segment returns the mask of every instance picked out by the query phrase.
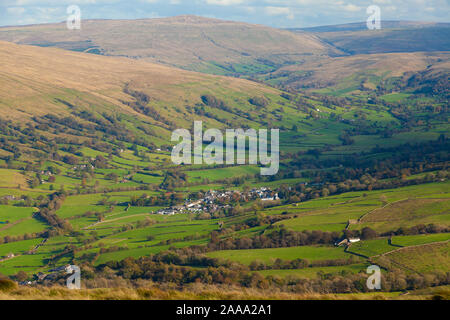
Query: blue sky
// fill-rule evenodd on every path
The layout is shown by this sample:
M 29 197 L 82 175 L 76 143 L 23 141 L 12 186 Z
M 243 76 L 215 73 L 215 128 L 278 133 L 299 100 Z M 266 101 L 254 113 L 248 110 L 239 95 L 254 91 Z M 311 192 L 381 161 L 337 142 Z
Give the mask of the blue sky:
M 366 10 L 369 5 L 378 5 L 381 9 L 381 20 L 405 20 L 450 22 L 450 0 L 282 0 L 39 0 L 0 0 L 0 25 L 13 25 L 56 22 L 65 21 L 67 16 L 66 10 L 69 5 L 78 5 L 82 13 L 82 19 L 128 19 L 164 17 L 189 14 L 268 25 L 275 27 L 305 27 L 364 21 L 368 18 Z

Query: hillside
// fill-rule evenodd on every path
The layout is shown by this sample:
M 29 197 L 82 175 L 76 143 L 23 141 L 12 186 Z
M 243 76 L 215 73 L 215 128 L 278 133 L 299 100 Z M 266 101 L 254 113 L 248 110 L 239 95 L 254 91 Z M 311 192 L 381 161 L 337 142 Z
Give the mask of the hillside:
M 168 129 L 168 124 L 163 121 L 169 118 L 172 123 L 189 127 L 195 115 L 189 113 L 187 109 L 201 102 L 201 96 L 205 94 L 225 95 L 230 99 L 241 99 L 242 108 L 251 108 L 248 99 L 255 95 L 273 94 L 278 95 L 278 91 L 250 81 L 202 74 L 131 59 L 107 57 L 57 49 L 18 45 L 1 41 L 0 46 L 0 58 L 2 62 L 0 73 L 0 104 L 3 118 L 22 121 L 33 116 L 43 116 L 49 113 L 61 116 L 65 116 L 84 110 L 100 115 L 104 112 L 111 113 L 121 113 L 138 118 L 142 121 Z M 130 102 L 135 100 L 132 92 L 124 93 L 126 85 L 132 90 L 141 92 L 148 96 L 152 107 L 157 111 L 159 116 L 147 115 L 135 106 L 130 106 Z M 248 120 L 236 114 L 235 119 L 238 123 Z M 224 124 L 202 117 L 220 127 Z
M 293 28 L 287 29 L 293 31 L 301 31 L 317 33 L 335 32 L 350 31 L 367 31 L 367 22 L 356 22 L 352 23 L 333 25 L 319 26 L 315 27 L 301 28 Z M 382 20 L 382 29 L 400 29 L 417 28 L 440 27 L 450 27 L 449 23 L 424 22 L 416 21 L 404 21 L 386 20 Z
M 131 59 L 88 54 L 58 49 L 19 45 L 7 42 L 0 42 L 0 57 L 3 63 L 0 73 L 2 120 L 11 120 L 24 126 L 27 120 L 43 125 L 36 127 L 36 134 L 54 137 L 61 133 L 61 129 L 69 125 L 63 132 L 67 139 L 98 139 L 99 132 L 104 132 L 112 123 L 116 123 L 115 135 L 128 142 L 151 143 L 158 145 L 170 144 L 170 132 L 177 128 L 191 128 L 193 120 L 202 120 L 209 126 L 220 128 L 277 127 L 286 138 L 280 139 L 285 148 L 281 150 L 298 150 L 330 143 L 339 144 L 338 137 L 344 129 L 352 127 L 348 123 L 340 122 L 334 124 L 337 119 L 329 119 L 329 115 L 333 110 L 349 117 L 360 108 L 356 102 L 353 109 L 326 106 L 319 99 L 311 97 L 306 99 L 300 95 L 290 95 L 262 84 L 241 79 L 203 74 Z M 41 129 L 58 121 L 62 127 L 53 131 Z M 300 123 L 302 128 L 298 129 L 300 134 L 294 134 L 287 131 Z M 319 106 L 324 114 L 311 116 Z M 379 119 L 393 119 L 385 111 Z M 261 103 L 252 102 L 254 98 Z M 9 153 L 2 151 L 5 156 Z
M 434 51 L 450 51 L 450 24 L 444 23 L 396 22 L 386 21 L 382 21 L 382 30 L 367 30 L 366 23 L 360 23 L 303 29 L 292 29 L 292 31 L 302 33 L 307 32 L 315 35 L 325 42 L 349 54 L 365 54 L 380 53 Z
M 295 90 L 308 89 L 325 89 L 318 92 L 340 96 L 359 91 L 374 91 L 380 86 L 384 88 L 392 88 L 392 83 L 398 83 L 400 78 L 404 83 L 402 90 L 429 92 L 429 87 L 441 83 L 448 87 L 450 39 L 450 24 L 443 23 L 404 21 L 382 21 L 382 30 L 368 30 L 365 23 L 356 23 L 289 30 L 295 33 L 308 33 L 316 36 L 326 43 L 345 53 L 338 57 L 323 58 L 307 61 L 301 65 L 284 66 L 276 71 L 258 78 L 272 84 L 285 86 Z
M 286 66 L 268 75 L 261 76 L 264 80 L 275 84 L 282 85 L 295 89 L 311 89 L 328 88 L 330 93 L 332 88 L 336 91 L 347 92 L 355 91 L 362 88 L 365 90 L 374 90 L 383 82 L 390 81 L 403 78 L 407 79 L 416 74 L 426 72 L 429 79 L 437 78 L 450 72 L 449 52 L 407 52 L 403 53 L 394 53 L 360 54 L 342 57 L 337 57 L 308 62 L 301 65 Z
M 400 21 L 385 21 L 382 30 L 371 31 L 366 29 L 365 23 L 359 23 L 301 29 L 280 30 L 264 26 L 192 16 L 179 16 L 158 19 L 124 20 L 83 20 L 82 31 L 68 31 L 64 23 L 0 28 L 0 40 L 43 47 L 56 47 L 68 50 L 111 56 L 126 57 L 205 73 L 241 77 L 253 77 L 273 85 L 280 85 L 294 90 L 335 86 L 338 80 L 346 77 L 347 89 L 362 85 L 370 91 L 377 87 L 378 81 L 401 76 L 405 73 L 415 73 L 428 72 L 420 78 L 436 80 L 436 72 L 440 78 L 448 69 L 442 62 L 448 61 L 448 56 L 444 53 L 450 50 L 450 24 Z
M 72 50 L 116 56 L 123 56 L 171 65 L 193 70 L 219 74 L 259 73 L 268 71 L 279 65 L 301 62 L 313 56 L 327 55 L 337 51 L 313 35 L 304 33 L 295 34 L 288 31 L 275 29 L 264 26 L 192 16 L 181 16 L 173 18 L 133 20 L 84 20 L 81 31 L 67 31 L 65 23 L 16 27 L 0 28 L 0 40 L 46 47 L 57 47 Z

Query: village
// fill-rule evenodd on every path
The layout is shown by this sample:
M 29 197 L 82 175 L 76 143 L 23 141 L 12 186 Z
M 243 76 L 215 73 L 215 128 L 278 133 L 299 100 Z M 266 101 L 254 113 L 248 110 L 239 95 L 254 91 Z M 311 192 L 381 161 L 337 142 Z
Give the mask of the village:
M 279 200 L 278 194 L 269 188 L 265 187 L 251 189 L 246 192 L 236 190 L 228 191 L 219 191 L 211 190 L 205 193 L 202 199 L 193 201 L 189 199 L 182 205 L 162 209 L 156 212 L 156 214 L 165 215 L 172 215 L 184 213 L 214 213 L 220 210 L 230 208 L 229 202 L 256 200 L 258 199 L 262 201 L 274 201 Z

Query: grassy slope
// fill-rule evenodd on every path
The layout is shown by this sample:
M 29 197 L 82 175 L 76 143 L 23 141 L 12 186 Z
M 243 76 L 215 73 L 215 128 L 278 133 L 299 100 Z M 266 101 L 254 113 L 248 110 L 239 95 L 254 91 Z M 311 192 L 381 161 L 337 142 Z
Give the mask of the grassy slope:
M 376 258 L 375 261 L 381 265 L 393 269 L 402 269 L 408 272 L 416 272 L 420 273 L 433 272 L 448 272 L 450 265 L 450 243 L 448 241 L 441 243 L 434 243 L 406 248 L 402 248 L 400 249 Z
M 191 16 L 176 17 L 159 19 L 123 20 L 83 20 L 83 32 L 68 32 L 64 23 L 21 27 L 0 28 L 0 40 L 12 41 L 17 43 L 59 47 L 72 50 L 89 52 L 91 50 L 99 51 L 103 54 L 115 56 L 126 56 L 206 72 L 219 74 L 240 72 L 247 73 L 254 73 L 271 71 L 274 65 L 289 61 L 298 63 L 312 54 L 327 54 L 329 50 L 336 51 L 313 35 L 307 34 L 294 34 L 288 31 L 280 30 L 258 25 Z
M 347 257 L 342 248 L 338 248 L 325 246 L 303 246 L 301 247 L 267 249 L 237 250 L 228 250 L 212 252 L 207 254 L 210 257 L 227 259 L 245 264 L 249 264 L 256 260 L 271 264 L 278 258 L 284 260 L 305 259 L 313 261 L 332 259 L 339 259 Z
M 294 88 L 301 88 L 306 86 L 326 88 L 317 92 L 335 95 L 342 95 L 358 90 L 361 84 L 368 89 L 375 89 L 381 81 L 402 76 L 407 72 L 417 72 L 427 70 L 450 70 L 448 52 L 403 52 L 401 53 L 384 53 L 360 54 L 349 56 L 320 59 L 302 64 L 283 67 L 270 75 L 271 82 L 289 85 Z M 267 75 L 261 79 L 268 79 Z
M 120 290 L 114 289 L 84 289 L 75 291 L 64 288 L 18 288 L 8 292 L 0 292 L 0 299 L 5 300 L 109 300 L 166 300 L 170 299 L 175 300 L 276 300 L 379 300 L 430 300 L 436 298 L 445 299 L 449 299 L 450 295 L 450 290 L 448 286 L 426 289 L 414 290 L 405 295 L 401 292 L 383 293 L 384 292 L 353 294 L 306 294 L 284 293 L 276 293 L 272 291 L 266 290 L 242 288 L 194 285 L 187 288 L 181 291 L 173 290 L 167 291 L 153 284 L 149 284 L 146 289 L 138 289 L 120 288 Z
M 144 62 L 138 62 L 122 58 L 112 58 L 54 49 L 15 45 L 10 43 L 0 42 L 0 55 L 3 63 L 0 75 L 2 102 L 1 106 L 5 116 L 17 119 L 24 116 L 41 115 L 48 113 L 63 115 L 67 114 L 69 108 L 55 100 L 56 97 L 83 107 L 89 111 L 89 106 L 95 105 L 98 113 L 113 110 L 136 116 L 135 111 L 121 103 L 122 100 L 129 101 L 133 99 L 122 92 L 125 83 L 130 83 L 132 87 L 143 91 L 158 102 L 155 106 L 166 104 L 182 107 L 188 102 L 192 105 L 200 101 L 200 95 L 210 92 L 221 95 L 218 91 L 237 96 L 249 94 L 277 93 L 275 90 L 248 81 L 200 74 Z M 178 114 L 170 110 L 172 117 L 181 122 L 185 114 Z M 151 123 L 156 123 L 153 119 L 140 115 Z M 160 113 L 168 113 L 168 110 Z
M 392 28 L 384 27 L 380 30 L 373 31 L 365 29 L 357 31 L 325 32 L 316 33 L 320 38 L 325 40 L 337 47 L 354 54 L 363 53 L 400 52 L 435 51 L 448 51 L 450 47 L 449 36 L 450 32 L 450 28 L 449 24 L 433 25 L 424 25 L 417 26 L 396 26 Z

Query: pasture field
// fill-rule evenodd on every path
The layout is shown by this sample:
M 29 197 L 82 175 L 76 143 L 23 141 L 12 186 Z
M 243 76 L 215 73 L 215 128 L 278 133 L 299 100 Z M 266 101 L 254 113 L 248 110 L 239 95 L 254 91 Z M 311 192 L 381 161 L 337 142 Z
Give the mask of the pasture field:
M 0 205 L 0 229 L 1 229 L 8 226 L 8 224 L 12 224 L 16 222 L 26 218 L 30 218 L 32 215 L 36 210 L 37 209 L 25 207 L 18 207 L 6 205 Z
M 255 166 L 236 166 L 238 167 L 223 168 L 204 170 L 185 171 L 191 181 L 201 181 L 205 178 L 213 182 L 218 180 L 222 180 L 229 177 L 236 177 L 248 175 L 254 175 L 258 173 L 260 169 Z
M 304 259 L 312 261 L 316 261 L 332 259 L 341 259 L 350 258 L 350 255 L 344 252 L 343 248 L 338 248 L 330 246 L 302 246 L 300 247 L 259 249 L 245 250 L 227 250 L 211 252 L 206 254 L 208 257 L 225 259 L 249 265 L 252 261 L 260 261 L 270 265 L 277 259 L 287 260 Z
M 0 263 L 0 272 L 9 276 L 21 270 L 33 275 L 38 270 L 45 271 L 55 266 L 70 263 L 74 259 L 88 259 L 95 267 L 110 261 L 119 261 L 129 257 L 135 258 L 191 246 L 204 246 L 209 243 L 211 232 L 219 230 L 219 220 L 227 228 L 256 218 L 255 212 L 209 220 L 196 220 L 195 215 L 183 214 L 168 216 L 152 214 L 165 206 L 143 207 L 125 206 L 131 197 L 144 195 L 157 196 L 158 192 L 146 190 L 124 190 L 111 192 L 68 196 L 56 214 L 60 217 L 67 220 L 79 235 L 52 237 L 32 255 L 22 255 L 40 242 L 43 238 L 0 244 L 0 254 L 5 255 L 13 253 L 19 256 Z M 312 231 L 317 230 L 341 233 L 348 225 L 351 230 L 360 230 L 366 225 L 378 231 L 393 230 L 387 226 L 413 226 L 416 222 L 430 223 L 437 222 L 441 225 L 448 225 L 448 202 L 449 186 L 447 181 L 385 190 L 350 192 L 292 204 L 282 204 L 258 210 L 258 214 L 268 217 L 287 217 L 273 225 L 295 231 Z M 448 233 L 406 236 L 394 236 L 390 245 L 387 238 L 365 240 L 351 245 L 347 252 L 341 247 L 315 245 L 311 246 L 262 249 L 213 251 L 205 254 L 209 257 L 234 261 L 248 265 L 255 260 L 271 265 L 277 259 L 288 260 L 305 259 L 311 262 L 328 260 L 353 258 L 364 261 L 362 256 L 369 257 L 379 256 L 388 257 L 400 246 L 414 246 L 448 240 Z M 17 235 L 44 231 L 48 226 L 43 222 L 31 217 L 37 209 L 2 204 L 0 208 L 1 222 L 10 222 L 0 225 L 0 236 Z M 347 266 L 318 267 L 295 270 L 271 270 L 261 271 L 262 275 L 277 275 L 284 278 L 293 275 L 303 278 L 312 279 L 323 273 L 337 274 L 358 273 L 366 267 L 366 262 Z M 226 233 L 221 239 L 252 237 L 270 232 L 267 224 Z M 251 167 L 242 166 L 234 168 L 210 169 L 205 172 L 218 170 L 216 177 L 220 180 L 227 175 L 223 170 L 227 170 L 228 174 L 249 174 Z M 70 244 L 77 248 L 75 256 L 66 255 L 50 262 L 52 257 L 62 252 Z M 278 185 L 301 182 L 302 178 L 272 181 Z M 101 222 L 95 216 L 83 216 L 89 212 L 105 214 Z M 150 226 L 136 228 L 137 225 L 146 221 L 152 221 Z M 185 171 L 200 176 L 205 170 Z M 100 253 L 101 248 L 111 249 L 112 252 Z M 210 190 L 204 185 L 195 188 Z M 88 246 L 83 243 L 92 236 Z M 252 203 L 243 206 L 250 209 Z M 151 184 L 160 182 L 146 181 Z
M 36 245 L 40 243 L 43 239 L 39 238 L 35 239 L 25 240 L 22 241 L 7 243 L 0 246 L 0 257 L 9 255 L 11 253 L 15 255 L 19 255 L 22 254 L 27 251 L 34 249 Z
M 421 273 L 432 272 L 447 272 L 450 268 L 450 262 L 449 258 L 450 252 L 450 244 L 448 241 L 444 243 L 427 244 L 419 246 L 410 247 L 400 249 L 377 258 L 375 261 L 381 265 L 390 269 L 400 269 L 410 273 L 413 272 Z
M 44 271 L 45 264 L 45 260 L 49 255 L 41 254 L 37 253 L 32 255 L 20 255 L 2 262 L 0 264 L 0 273 L 8 276 L 16 274 L 20 271 L 24 271 L 31 274 L 35 274 L 41 270 Z
M 351 192 L 336 196 L 332 196 L 286 206 L 280 206 L 266 209 L 262 212 L 267 215 L 278 214 L 285 214 L 294 215 L 292 219 L 284 220 L 277 223 L 295 231 L 313 230 L 332 231 L 343 231 L 351 219 L 358 222 L 349 224 L 350 230 L 360 230 L 365 227 L 370 227 L 379 232 L 392 231 L 402 226 L 409 227 L 421 224 L 434 223 L 438 225 L 449 225 L 450 202 L 448 198 L 450 190 L 448 182 L 421 185 L 421 187 L 414 186 L 388 190 L 381 190 L 369 192 Z M 385 205 L 381 200 L 387 201 Z
M 393 246 L 388 243 L 388 238 L 380 238 L 382 239 L 365 240 L 355 243 L 350 246 L 348 250 L 349 252 L 365 256 L 370 257 L 386 253 L 394 250 L 398 248 Z
M 26 234 L 38 233 L 44 231 L 48 226 L 42 221 L 36 219 L 36 218 L 29 217 L 22 220 L 17 221 L 17 223 L 7 226 L 0 230 L 0 236 L 4 237 L 7 236 L 22 236 Z
M 15 188 L 19 186 L 19 185 L 26 188 L 27 186 L 27 177 L 22 174 L 17 170 L 14 170 L 0 169 L 0 187 L 5 188 Z
M 402 246 L 410 246 L 421 245 L 436 242 L 440 242 L 450 240 L 450 235 L 449 233 L 445 233 L 443 234 L 439 234 L 421 235 L 403 236 L 399 236 L 393 237 L 392 242 L 392 244 Z

